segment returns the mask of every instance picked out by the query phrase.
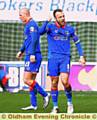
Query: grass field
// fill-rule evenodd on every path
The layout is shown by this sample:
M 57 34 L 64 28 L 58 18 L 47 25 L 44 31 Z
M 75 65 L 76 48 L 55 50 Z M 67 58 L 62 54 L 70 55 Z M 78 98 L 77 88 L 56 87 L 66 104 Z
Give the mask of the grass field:
M 21 91 L 18 93 L 10 93 L 6 92 L 0 93 L 0 113 L 50 113 L 52 109 L 52 103 L 50 99 L 50 103 L 49 106 L 45 109 L 43 109 L 43 100 L 41 96 L 39 95 L 37 95 L 38 99 L 38 108 L 35 112 L 34 110 L 22 111 L 21 108 L 30 105 L 30 100 L 28 92 Z M 73 92 L 73 96 L 74 110 L 75 113 L 97 113 L 97 92 Z M 65 96 L 63 91 L 62 90 L 59 94 L 59 99 L 58 104 L 59 102 L 59 108 L 61 113 L 66 113 L 66 96 Z

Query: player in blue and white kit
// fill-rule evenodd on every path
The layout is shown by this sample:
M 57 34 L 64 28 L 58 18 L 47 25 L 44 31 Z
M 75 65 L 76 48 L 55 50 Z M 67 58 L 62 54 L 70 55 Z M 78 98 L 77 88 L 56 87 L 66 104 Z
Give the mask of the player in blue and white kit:
M 54 106 L 52 111 L 53 113 L 57 113 L 59 112 L 58 103 L 58 88 L 59 74 L 62 83 L 64 87 L 65 95 L 66 93 L 68 107 L 67 109 L 67 113 L 73 113 L 74 110 L 72 100 L 72 91 L 71 86 L 68 80 L 69 79 L 70 67 L 70 42 L 71 38 L 72 38 L 76 46 L 79 53 L 80 59 L 81 60 L 79 60 L 82 65 L 85 65 L 85 60 L 82 48 L 80 42 L 80 41 L 77 36 L 73 27 L 65 23 L 65 17 L 62 10 L 60 9 L 55 9 L 53 13 L 55 19 L 55 23 L 49 23 L 47 26 L 46 32 L 47 32 L 48 50 L 48 71 L 49 75 L 51 78 L 51 93 L 53 105 Z
M 46 26 L 48 22 L 45 22 L 41 29 L 40 28 L 40 32 L 39 34 L 39 29 L 36 23 L 32 18 L 30 15 L 30 13 L 28 9 L 24 8 L 22 8 L 19 12 L 19 16 L 22 21 L 25 25 L 24 29 L 24 33 L 25 39 L 23 45 L 20 50 L 17 54 L 16 58 L 21 58 L 24 52 L 25 52 L 25 65 L 24 76 L 24 80 L 25 84 L 27 84 L 28 85 L 30 90 L 31 106 L 29 106 L 21 109 L 23 110 L 27 110 L 32 109 L 36 110 L 37 108 L 37 104 L 36 91 L 42 95 L 44 99 L 44 108 L 46 108 L 49 102 L 50 97 L 50 93 L 48 93 L 45 91 L 43 89 L 35 80 L 41 64 L 42 58 L 40 48 L 39 37 L 40 39 L 40 34 L 42 34 L 42 30 L 45 29 Z

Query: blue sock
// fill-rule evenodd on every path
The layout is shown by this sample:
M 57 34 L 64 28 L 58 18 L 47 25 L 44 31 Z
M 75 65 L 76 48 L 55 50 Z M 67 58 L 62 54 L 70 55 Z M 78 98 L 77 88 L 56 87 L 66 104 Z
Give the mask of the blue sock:
M 44 97 L 46 97 L 48 95 L 46 91 L 44 91 L 44 89 L 36 82 L 35 86 L 33 86 L 37 89 L 37 93 L 38 92 Z
M 58 106 L 58 90 L 51 90 L 52 101 L 54 106 L 54 107 Z
M 31 92 L 30 90 L 30 95 L 31 105 L 35 107 L 36 105 L 37 107 L 37 101 L 36 94 L 34 90 L 32 90 Z
M 65 89 L 65 93 L 67 98 L 68 103 L 71 104 L 72 104 L 72 91 L 70 86 L 70 89 Z

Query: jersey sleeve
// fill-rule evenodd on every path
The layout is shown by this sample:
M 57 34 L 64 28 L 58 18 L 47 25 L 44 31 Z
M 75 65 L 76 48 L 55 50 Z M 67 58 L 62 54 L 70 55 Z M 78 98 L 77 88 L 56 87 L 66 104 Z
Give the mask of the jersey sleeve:
M 74 28 L 72 27 L 70 27 L 70 30 L 71 36 L 76 45 L 77 42 L 79 42 L 79 39 L 77 35 L 76 36 L 76 32 Z
M 20 49 L 21 52 L 23 53 L 25 51 L 25 47 L 24 42 L 22 46 Z
M 77 48 L 77 50 L 79 54 L 79 56 L 83 56 L 84 55 L 83 50 L 81 45 L 80 40 L 76 33 L 75 29 L 72 27 L 71 28 L 71 36 Z
M 43 26 L 39 27 L 39 31 L 40 35 L 44 35 L 42 34 L 46 33 L 46 29 L 48 22 L 49 21 L 45 21 L 42 25 Z
M 51 32 L 51 29 L 52 25 L 53 24 L 49 23 L 46 28 L 46 32 L 49 33 Z
M 28 29 L 29 29 L 29 34 L 31 38 L 31 48 L 32 48 L 30 52 L 31 52 L 32 55 L 35 55 L 36 46 L 37 42 L 39 39 L 39 35 L 38 26 L 31 24 L 33 25 L 30 25 Z

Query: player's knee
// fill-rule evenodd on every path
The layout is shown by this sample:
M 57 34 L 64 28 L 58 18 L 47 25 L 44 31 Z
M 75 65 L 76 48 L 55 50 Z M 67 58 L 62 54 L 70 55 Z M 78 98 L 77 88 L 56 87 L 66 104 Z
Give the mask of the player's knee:
M 57 77 L 53 77 L 51 81 L 51 89 L 57 89 L 58 87 L 58 78 Z
M 69 84 L 67 81 L 62 81 L 63 86 L 66 88 L 70 85 Z
M 56 83 L 52 83 L 51 88 L 57 88 L 58 86 L 58 84 Z
M 68 80 L 66 79 L 61 79 L 62 83 L 65 88 L 68 88 L 69 84 Z
M 67 81 L 68 80 L 68 76 L 64 75 L 61 75 L 61 80 L 64 81 L 64 80 Z
M 69 85 L 68 78 L 68 74 L 64 73 L 66 74 L 62 73 L 64 74 L 61 74 L 61 81 L 64 87 L 68 87 Z
M 70 86 L 69 82 L 62 82 L 62 83 L 64 87 L 64 89 L 68 90 L 71 89 L 71 84 Z
M 24 83 L 30 86 L 30 80 L 28 79 L 24 79 Z

